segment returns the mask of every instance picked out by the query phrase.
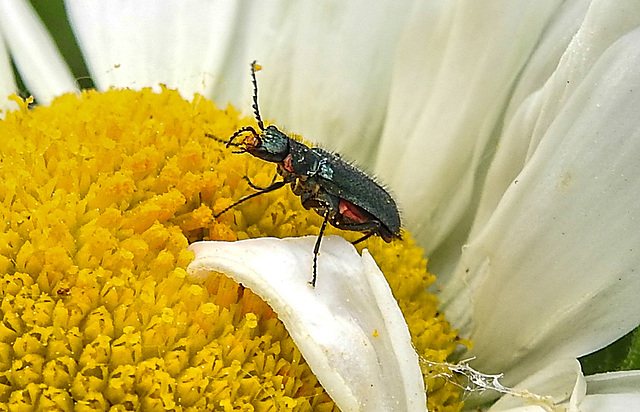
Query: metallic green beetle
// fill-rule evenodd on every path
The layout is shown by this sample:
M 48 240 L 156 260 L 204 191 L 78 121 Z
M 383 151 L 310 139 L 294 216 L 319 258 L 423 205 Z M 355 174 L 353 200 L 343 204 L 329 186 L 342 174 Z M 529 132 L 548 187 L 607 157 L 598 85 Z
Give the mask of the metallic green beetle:
M 247 178 L 251 187 L 258 191 L 240 199 L 216 215 L 216 218 L 237 205 L 262 194 L 273 191 L 290 184 L 294 193 L 300 197 L 303 206 L 307 209 L 312 209 L 324 219 L 314 247 L 313 277 L 310 283 L 315 286 L 317 275 L 317 258 L 322 237 L 327 223 L 343 230 L 364 232 L 364 236 L 352 243 L 356 244 L 374 235 L 379 235 L 386 243 L 400 237 L 401 225 L 399 213 L 395 202 L 386 190 L 361 170 L 345 161 L 337 155 L 319 148 L 312 148 L 290 138 L 273 125 L 265 128 L 258 107 L 258 90 L 255 72 L 259 69 L 255 61 L 251 65 L 251 75 L 254 88 L 253 99 L 253 107 L 259 131 L 251 126 L 242 127 L 233 134 L 226 143 L 227 147 L 233 146 L 240 149 L 234 153 L 249 153 L 263 160 L 277 164 L 277 173 L 283 178 L 264 188 L 256 186 Z M 249 134 L 239 143 L 235 143 L 234 140 L 244 134 Z

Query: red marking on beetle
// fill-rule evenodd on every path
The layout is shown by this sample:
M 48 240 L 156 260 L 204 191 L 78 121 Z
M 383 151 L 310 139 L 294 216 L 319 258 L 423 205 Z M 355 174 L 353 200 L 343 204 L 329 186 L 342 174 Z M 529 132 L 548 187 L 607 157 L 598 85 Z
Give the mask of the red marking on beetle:
M 341 199 L 339 205 L 339 210 L 340 214 L 358 223 L 363 223 L 369 221 L 370 219 L 363 215 L 360 208 L 356 206 L 352 203 L 346 200 Z
M 285 158 L 282 162 L 283 167 L 286 171 L 290 172 L 294 172 L 292 164 L 292 158 L 290 154 L 285 157 Z

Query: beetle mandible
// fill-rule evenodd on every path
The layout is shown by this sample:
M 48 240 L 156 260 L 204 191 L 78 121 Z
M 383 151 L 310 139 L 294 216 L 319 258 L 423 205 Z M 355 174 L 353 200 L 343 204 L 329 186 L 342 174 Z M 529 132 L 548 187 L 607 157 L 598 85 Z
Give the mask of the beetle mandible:
M 261 69 L 254 60 L 251 65 L 251 74 L 253 86 L 253 107 L 258 130 L 251 126 L 245 126 L 236 131 L 225 143 L 227 147 L 233 146 L 240 149 L 233 153 L 248 153 L 263 160 L 277 164 L 277 173 L 283 180 L 272 182 L 268 187 L 262 188 L 255 185 L 246 177 L 249 184 L 256 192 L 243 197 L 214 216 L 216 218 L 239 204 L 262 194 L 274 191 L 290 183 L 293 193 L 301 198 L 301 203 L 307 210 L 312 209 L 324 218 L 313 251 L 313 276 L 310 285 L 315 286 L 317 275 L 317 259 L 323 234 L 328 223 L 341 230 L 358 231 L 364 233 L 363 237 L 351 243 L 356 244 L 363 241 L 373 235 L 379 235 L 386 243 L 400 237 L 401 223 L 396 203 L 386 190 L 361 170 L 345 161 L 337 155 L 316 147 L 310 147 L 287 136 L 274 125 L 264 126 L 259 110 L 256 71 Z M 248 133 L 240 143 L 235 143 L 234 139 Z

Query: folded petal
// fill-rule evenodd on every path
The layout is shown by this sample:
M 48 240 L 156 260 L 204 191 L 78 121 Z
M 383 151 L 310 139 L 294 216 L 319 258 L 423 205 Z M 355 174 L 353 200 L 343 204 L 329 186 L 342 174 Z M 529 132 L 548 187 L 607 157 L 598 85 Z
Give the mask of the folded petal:
M 312 253 L 315 237 L 282 239 L 264 238 L 232 242 L 196 242 L 189 247 L 197 255 L 188 270 L 192 277 L 204 279 L 213 269 L 227 274 L 262 297 L 277 313 L 323 386 L 343 411 L 410 411 L 427 410 L 423 380 L 406 324 L 384 277 L 367 251 L 360 257 L 351 244 L 339 236 L 324 237 L 318 263 L 318 277 L 315 289 L 308 283 L 311 278 Z

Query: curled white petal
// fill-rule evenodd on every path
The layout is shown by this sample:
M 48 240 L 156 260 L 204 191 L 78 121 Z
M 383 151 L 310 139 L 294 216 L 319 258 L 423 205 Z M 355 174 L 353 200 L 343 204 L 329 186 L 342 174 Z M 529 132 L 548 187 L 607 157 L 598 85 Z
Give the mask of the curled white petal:
M 285 239 L 263 238 L 232 242 L 196 242 L 189 247 L 195 252 L 195 260 L 189 265 L 188 272 L 194 278 L 203 279 L 213 270 L 224 272 L 263 298 L 275 311 L 283 322 L 311 368 L 329 394 L 343 411 L 426 411 L 426 398 L 423 379 L 406 324 L 386 281 L 366 249 L 360 257 L 351 244 L 339 236 L 324 237 L 318 263 L 318 277 L 315 289 L 310 285 L 314 237 Z

